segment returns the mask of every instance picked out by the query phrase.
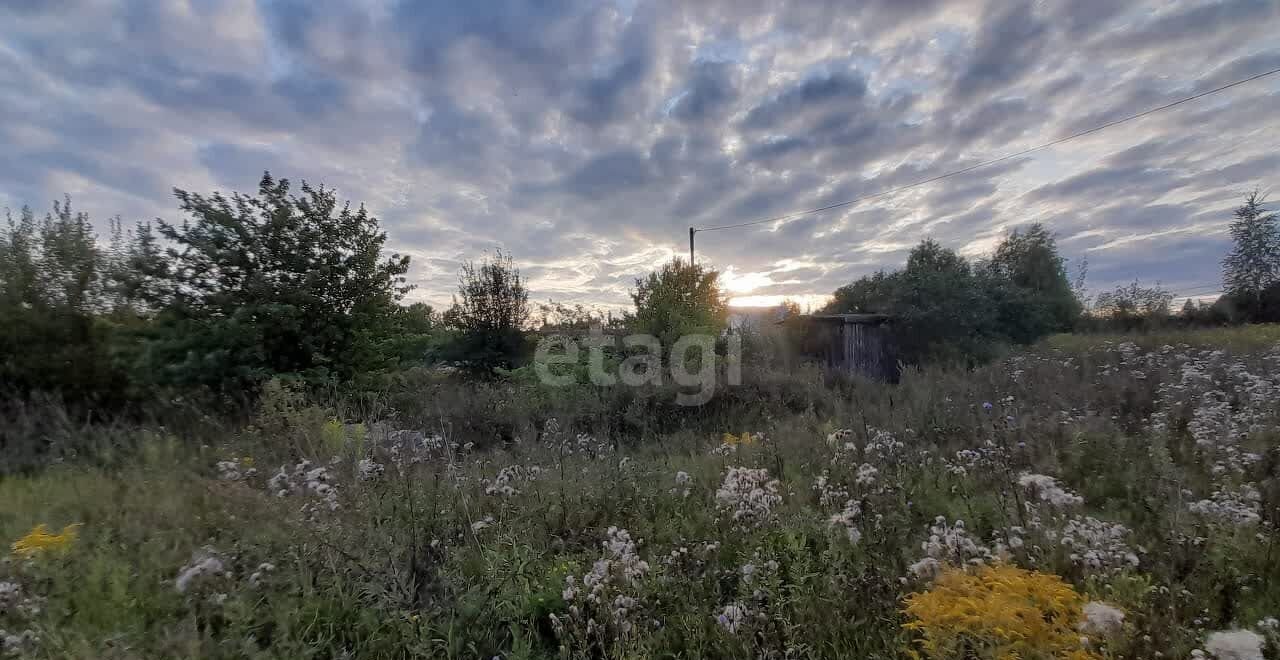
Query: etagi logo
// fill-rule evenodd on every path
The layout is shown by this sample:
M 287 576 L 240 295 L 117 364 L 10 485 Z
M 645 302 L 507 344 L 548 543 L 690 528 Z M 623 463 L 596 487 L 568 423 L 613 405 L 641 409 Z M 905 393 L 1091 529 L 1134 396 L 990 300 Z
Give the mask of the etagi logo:
M 657 337 L 646 334 L 631 334 L 620 337 L 605 334 L 598 326 L 592 328 L 585 339 L 556 335 L 543 338 L 536 347 L 534 368 L 541 383 L 553 386 L 569 386 L 577 381 L 576 373 L 555 373 L 551 365 L 581 365 L 582 349 L 587 351 L 586 369 L 589 381 L 596 386 L 627 386 L 662 385 L 664 381 L 663 346 Z M 697 388 L 696 393 L 677 392 L 676 403 L 683 406 L 700 406 L 712 399 L 719 381 L 730 387 L 741 384 L 741 336 L 733 334 L 724 337 L 725 355 L 716 356 L 717 335 L 708 334 L 691 334 L 682 336 L 672 345 L 665 365 L 672 381 L 682 388 Z M 620 344 L 626 356 L 613 374 L 605 364 L 606 348 L 617 349 Z

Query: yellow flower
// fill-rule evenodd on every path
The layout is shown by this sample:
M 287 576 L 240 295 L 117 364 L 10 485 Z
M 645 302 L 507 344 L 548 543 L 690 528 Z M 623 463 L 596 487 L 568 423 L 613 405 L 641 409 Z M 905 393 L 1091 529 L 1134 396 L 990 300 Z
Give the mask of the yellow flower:
M 1084 648 L 1078 628 L 1085 599 L 1059 577 L 1009 566 L 984 566 L 971 573 L 960 569 L 947 569 L 928 591 L 907 595 L 904 613 L 913 619 L 902 627 L 922 635 L 917 642 L 924 655 L 909 649 L 911 657 L 940 658 L 968 657 L 983 658 L 1050 658 L 1068 660 L 1095 660 L 1099 657 Z
M 28 559 L 40 554 L 48 552 L 63 552 L 75 541 L 80 523 L 71 524 L 64 527 L 61 533 L 55 534 L 50 533 L 46 524 L 38 525 L 29 533 L 12 544 L 12 550 L 15 555 Z
M 749 432 L 743 432 L 740 437 L 730 433 L 724 433 L 722 436 L 722 444 L 733 446 L 741 444 L 742 445 L 750 445 L 754 443 L 755 439 L 753 435 Z

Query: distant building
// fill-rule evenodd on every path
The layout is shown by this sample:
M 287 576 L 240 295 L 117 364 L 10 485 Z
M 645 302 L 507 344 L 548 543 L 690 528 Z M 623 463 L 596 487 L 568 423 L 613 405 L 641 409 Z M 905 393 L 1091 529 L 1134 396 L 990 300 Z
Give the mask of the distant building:
M 890 383 L 897 383 L 900 377 L 900 368 L 895 347 L 891 317 L 883 314 L 821 314 L 798 316 L 795 321 L 798 330 L 799 350 L 804 357 L 815 360 L 824 367 Z

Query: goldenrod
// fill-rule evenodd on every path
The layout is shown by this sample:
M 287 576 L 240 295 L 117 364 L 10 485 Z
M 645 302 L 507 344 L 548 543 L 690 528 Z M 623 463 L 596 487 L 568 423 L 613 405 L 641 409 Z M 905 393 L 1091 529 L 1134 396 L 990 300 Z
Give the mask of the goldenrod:
M 903 626 L 922 635 L 918 643 L 924 654 L 908 651 L 914 657 L 940 658 L 967 657 L 994 658 L 1049 658 L 1069 660 L 1090 660 L 1099 657 L 1085 649 L 1078 629 L 1085 599 L 1058 576 L 998 565 L 981 567 L 971 572 L 953 568 L 945 571 L 928 591 L 908 595 L 905 613 L 914 619 Z
M 27 534 L 13 543 L 11 547 L 14 554 L 24 558 L 31 558 L 37 555 L 49 552 L 63 552 L 75 541 L 80 523 L 71 524 L 64 527 L 61 533 L 55 534 L 50 533 L 46 524 L 38 525 Z
M 749 432 L 744 432 L 739 436 L 729 433 L 724 433 L 722 436 L 722 444 L 729 445 L 750 445 L 754 443 L 754 436 Z

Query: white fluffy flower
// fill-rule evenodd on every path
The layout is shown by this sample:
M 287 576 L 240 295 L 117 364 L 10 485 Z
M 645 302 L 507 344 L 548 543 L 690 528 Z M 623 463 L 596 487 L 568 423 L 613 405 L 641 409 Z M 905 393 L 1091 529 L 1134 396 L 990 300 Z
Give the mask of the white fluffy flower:
M 716 618 L 718 624 L 731 634 L 735 634 L 747 618 L 747 610 L 742 606 L 736 603 L 724 606 L 721 612 Z
M 1104 602 L 1098 601 L 1090 601 L 1082 607 L 1085 618 L 1080 625 L 1080 630 L 1088 634 L 1103 636 L 1109 636 L 1119 631 L 1122 627 L 1125 616 L 1123 611 Z
M 1249 630 L 1238 630 L 1214 632 L 1206 639 L 1204 647 L 1207 652 L 1219 660 L 1264 660 L 1262 649 L 1265 639 L 1261 636 Z
M 1083 504 L 1083 498 L 1077 494 L 1062 488 L 1054 477 L 1038 474 L 1030 474 L 1024 473 L 1018 477 L 1018 484 L 1022 487 L 1029 490 L 1038 495 L 1040 500 L 1056 507 L 1062 507 L 1077 506 Z
M 384 473 L 385 469 L 383 465 L 370 458 L 366 458 L 359 461 L 358 466 L 359 475 L 360 479 L 366 481 L 373 480 L 379 477 Z
M 731 512 L 733 520 L 751 525 L 758 524 L 766 519 L 773 507 L 783 501 L 779 491 L 780 486 L 778 481 L 770 479 L 767 469 L 731 467 L 725 477 L 721 486 L 716 493 L 717 504 L 720 509 Z
M 180 593 L 186 593 L 195 582 L 206 576 L 215 576 L 227 573 L 224 563 L 211 551 L 206 550 L 193 555 L 192 562 L 182 568 L 174 583 L 176 591 Z
M 471 528 L 473 533 L 477 533 L 488 527 L 494 522 L 494 518 L 491 516 L 486 516 L 484 519 L 473 522 Z

